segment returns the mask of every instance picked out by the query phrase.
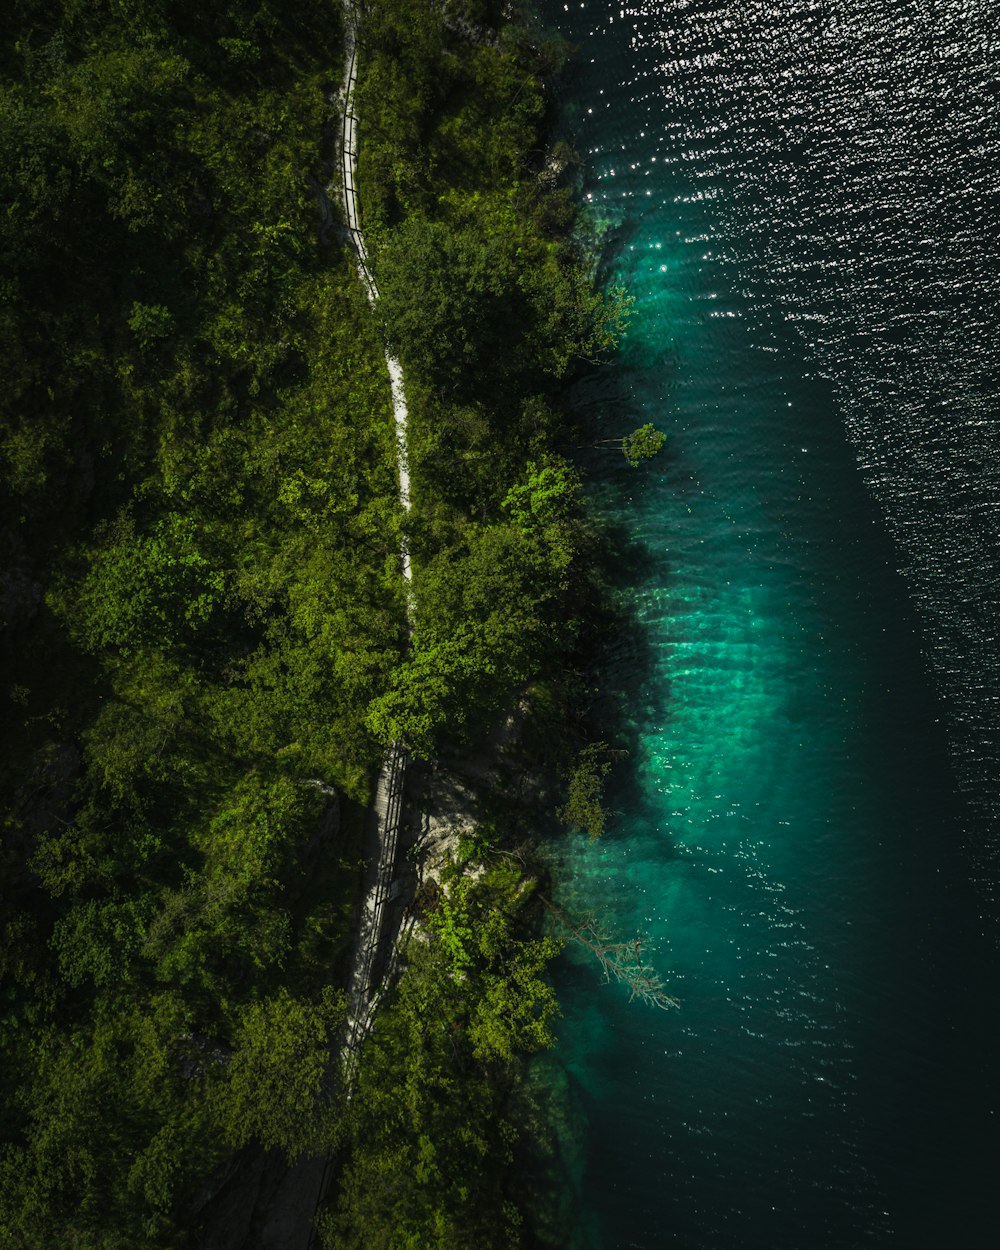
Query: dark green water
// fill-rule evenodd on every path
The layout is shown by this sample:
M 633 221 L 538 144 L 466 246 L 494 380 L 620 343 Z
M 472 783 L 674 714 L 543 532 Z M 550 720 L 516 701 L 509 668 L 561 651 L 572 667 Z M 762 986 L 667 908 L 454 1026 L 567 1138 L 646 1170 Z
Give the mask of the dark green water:
M 573 840 L 562 849 L 563 901 L 621 934 L 647 933 L 680 1012 L 663 1013 L 632 1003 L 573 956 L 563 966 L 560 1054 L 586 1119 L 575 1199 L 585 1242 L 597 1249 L 816 1250 L 869 1246 L 970 1250 L 997 1245 L 993 1196 L 1000 1159 L 994 1055 L 997 980 L 991 840 L 997 795 L 997 388 L 985 335 L 998 297 L 993 139 L 973 169 L 965 159 L 996 109 L 979 90 L 993 29 L 978 6 L 758 5 L 682 0 L 627 10 L 603 4 L 541 6 L 543 17 L 580 47 L 562 107 L 588 166 L 584 191 L 607 230 L 612 273 L 637 297 L 633 326 L 615 367 L 575 388 L 576 407 L 610 436 L 652 419 L 671 436 L 667 456 L 643 471 L 594 457 L 598 506 L 628 527 L 648 562 L 631 594 L 641 642 L 625 638 L 600 680 L 637 737 L 611 831 L 598 845 Z M 952 139 L 938 146 L 945 89 Z

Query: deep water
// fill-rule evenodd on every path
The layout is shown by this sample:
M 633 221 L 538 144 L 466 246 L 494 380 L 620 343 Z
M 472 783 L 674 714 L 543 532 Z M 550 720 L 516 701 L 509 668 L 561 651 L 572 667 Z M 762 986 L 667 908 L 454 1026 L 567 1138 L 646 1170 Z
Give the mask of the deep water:
M 560 987 L 565 1009 L 558 1050 L 578 1112 L 574 1177 L 577 1243 L 601 1250 L 855 1250 L 977 1250 L 997 1244 L 994 1199 L 999 1160 L 994 824 L 1000 805 L 1000 569 L 996 345 L 1000 298 L 995 15 L 987 4 L 737 3 L 731 0 L 674 0 L 628 9 L 602 3 L 541 5 L 542 18 L 579 47 L 561 99 L 565 125 L 587 162 L 583 191 L 604 234 L 610 273 L 636 296 L 633 324 L 616 364 L 581 381 L 571 399 L 600 439 L 652 420 L 670 436 L 664 457 L 635 471 L 610 450 L 588 454 L 596 507 L 630 533 L 642 572 L 625 594 L 633 616 L 600 674 L 609 724 L 634 744 L 610 797 L 615 814 L 604 840 L 570 839 L 560 850 L 563 904 L 623 937 L 646 934 L 680 1012 L 655 1012 L 603 983 L 584 957 L 564 960 Z

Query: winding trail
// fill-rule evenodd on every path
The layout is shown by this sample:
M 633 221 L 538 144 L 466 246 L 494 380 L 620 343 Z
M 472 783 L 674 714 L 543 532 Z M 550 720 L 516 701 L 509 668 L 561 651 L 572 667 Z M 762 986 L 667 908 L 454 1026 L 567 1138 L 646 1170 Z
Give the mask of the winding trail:
M 358 1050 L 370 1027 L 380 991 L 395 954 L 395 935 L 387 932 L 387 909 L 395 879 L 399 834 L 403 816 L 403 795 L 409 756 L 403 743 L 395 742 L 386 752 L 377 778 L 373 802 L 373 839 L 351 972 L 348 983 L 348 1016 L 343 1054 L 348 1089 L 353 1078 Z M 356 255 L 359 275 L 373 308 L 378 300 L 378 290 L 370 269 L 367 250 L 361 226 L 356 183 L 358 143 L 354 98 L 357 79 L 357 13 L 351 0 L 344 0 L 345 70 L 341 90 L 343 113 L 338 164 L 340 195 L 350 241 Z M 406 515 L 410 510 L 410 485 L 407 454 L 407 408 L 400 362 L 387 350 L 386 361 L 389 376 L 396 442 L 400 502 Z M 406 535 L 400 543 L 400 561 L 407 594 L 407 614 L 412 629 L 410 598 L 412 573 Z
M 357 137 L 357 117 L 353 107 L 356 84 L 357 15 L 351 0 L 344 0 L 345 40 L 345 72 L 341 90 L 343 109 L 339 159 L 340 191 L 349 236 L 357 258 L 359 275 L 366 289 L 370 304 L 375 307 L 379 293 L 369 265 L 367 250 L 361 225 L 356 182 L 358 144 Z M 410 485 L 407 450 L 407 410 L 401 364 L 388 350 L 386 360 L 389 376 L 396 437 L 400 501 L 405 513 L 410 512 Z M 405 534 L 401 544 L 402 572 L 408 587 L 413 579 Z
M 400 831 L 404 823 L 404 794 L 409 763 L 408 751 L 400 741 L 387 749 L 376 780 L 365 845 L 367 863 L 347 985 L 348 1009 L 344 1031 L 331 1055 L 329 1078 L 331 1085 L 342 1083 L 350 1097 L 360 1048 L 371 1027 L 383 987 L 391 982 L 397 960 L 402 908 L 397 899 Z M 229 1198 L 222 1217 L 227 1232 L 248 1224 L 242 1244 L 251 1244 L 258 1250 L 320 1250 L 316 1218 L 326 1198 L 333 1172 L 334 1156 L 304 1158 L 273 1178 L 258 1170 Z M 340 200 L 350 243 L 357 260 L 358 274 L 373 308 L 378 296 L 361 227 L 356 182 L 357 156 L 357 119 L 354 108 L 358 16 L 351 0 L 344 0 L 344 72 L 338 101 L 343 111 L 337 159 L 327 195 Z M 396 443 L 399 499 L 405 516 L 410 513 L 410 483 L 407 454 L 407 412 L 402 369 L 398 360 L 386 351 Z M 408 625 L 412 633 L 412 573 L 405 532 L 400 542 L 400 565 L 405 587 Z
M 409 757 L 403 742 L 394 742 L 386 752 L 375 783 L 363 893 L 347 987 L 348 1009 L 339 1058 L 348 1098 L 354 1080 L 360 1048 L 371 1027 L 383 986 L 391 979 L 398 951 L 398 932 L 392 932 L 390 904 L 394 896 L 400 831 L 404 816 L 404 793 Z M 342 118 L 335 178 L 327 191 L 340 199 L 348 235 L 357 260 L 358 273 L 373 309 L 379 292 L 370 268 L 362 226 L 356 184 L 358 144 L 354 98 L 357 79 L 357 42 L 358 16 L 352 0 L 343 0 L 344 26 L 344 74 L 340 91 Z M 401 364 L 388 350 L 385 359 L 389 376 L 396 443 L 399 499 L 405 515 L 410 513 L 410 485 L 407 451 L 407 409 Z M 307 1250 L 320 1246 L 315 1221 L 326 1197 L 333 1171 L 333 1156 L 324 1160 L 305 1240 Z M 405 532 L 400 541 L 400 564 L 406 590 L 408 624 L 412 633 L 412 571 Z

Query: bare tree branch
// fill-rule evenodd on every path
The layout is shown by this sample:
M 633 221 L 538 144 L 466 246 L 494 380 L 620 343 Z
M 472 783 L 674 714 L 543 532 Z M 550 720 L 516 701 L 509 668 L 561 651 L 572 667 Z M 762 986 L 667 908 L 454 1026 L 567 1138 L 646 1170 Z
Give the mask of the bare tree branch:
M 614 980 L 626 985 L 630 992 L 629 1002 L 636 999 L 664 1010 L 681 1007 L 679 1001 L 666 993 L 659 973 L 644 961 L 643 952 L 644 939 L 638 936 L 630 942 L 612 942 L 598 929 L 594 920 L 590 918 L 577 922 L 571 921 L 562 910 L 545 898 L 540 896 L 542 901 L 571 937 L 592 952 L 600 964 L 607 982 Z

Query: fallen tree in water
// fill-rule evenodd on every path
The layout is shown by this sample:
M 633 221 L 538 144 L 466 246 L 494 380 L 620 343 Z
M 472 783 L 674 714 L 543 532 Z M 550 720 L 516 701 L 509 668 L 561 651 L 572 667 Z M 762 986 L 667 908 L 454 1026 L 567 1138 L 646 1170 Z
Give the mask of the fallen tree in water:
M 626 942 L 612 940 L 599 929 L 595 919 L 589 917 L 580 921 L 573 921 L 558 907 L 549 900 L 542 897 L 542 902 L 570 937 L 591 952 L 600 964 L 607 982 L 616 981 L 626 986 L 630 993 L 629 1002 L 636 999 L 663 1010 L 680 1008 L 680 1002 L 665 991 L 660 974 L 646 962 L 643 949 L 646 940 L 639 936 Z

